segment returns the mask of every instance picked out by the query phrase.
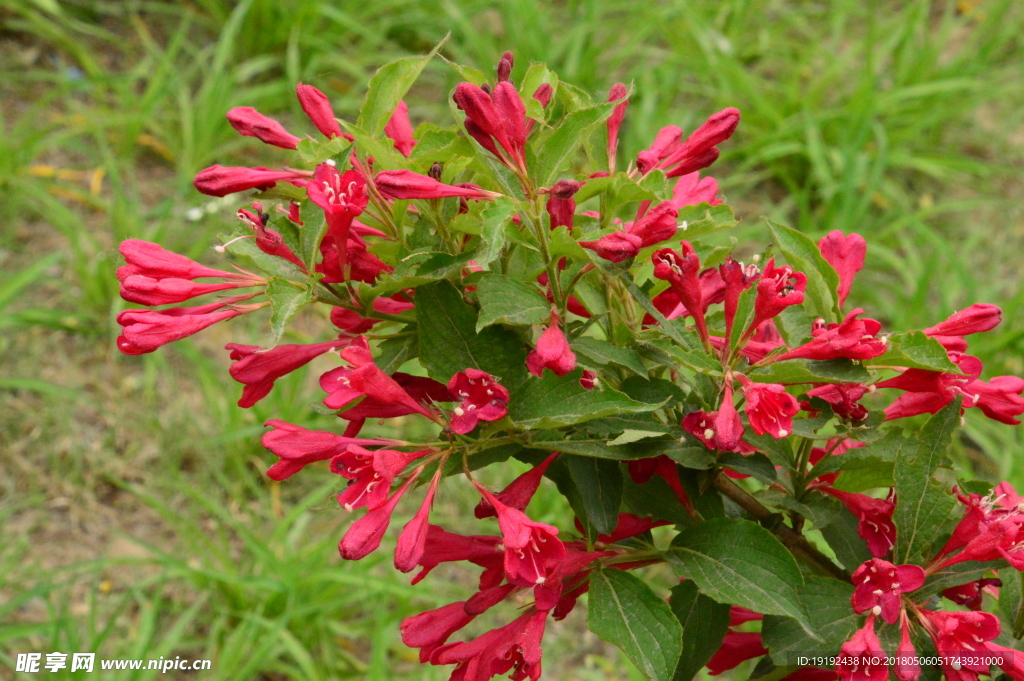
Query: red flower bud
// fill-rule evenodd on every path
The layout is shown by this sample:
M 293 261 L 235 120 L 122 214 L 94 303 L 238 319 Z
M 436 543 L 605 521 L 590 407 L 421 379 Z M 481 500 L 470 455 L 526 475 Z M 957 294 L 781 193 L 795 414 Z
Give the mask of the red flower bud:
M 408 105 L 400 100 L 384 129 L 385 134 L 392 140 L 396 149 L 405 156 L 409 157 L 417 142 L 413 137 L 413 129 L 408 114 Z
M 291 134 L 277 121 L 261 114 L 252 107 L 234 107 L 227 114 L 227 119 L 234 129 L 242 135 L 255 137 L 265 143 L 287 149 L 295 149 L 300 138 Z
M 342 136 L 351 141 L 353 137 L 343 132 L 335 116 L 327 96 L 316 87 L 299 83 L 296 88 L 296 94 L 301 107 L 319 131 L 328 138 Z
M 452 186 L 441 183 L 428 176 L 418 174 L 408 170 L 392 170 L 379 172 L 374 178 L 374 182 L 378 189 L 386 196 L 393 199 L 435 199 L 451 197 L 463 197 L 481 199 L 488 199 L 501 195 L 486 190 Z
M 576 365 L 576 356 L 571 350 L 567 339 L 557 324 L 552 323 L 539 338 L 535 349 L 528 354 L 527 361 L 527 366 L 530 372 L 536 376 L 541 377 L 545 368 L 549 368 L 559 376 L 563 376 L 573 370 Z
M 845 302 L 854 281 L 856 273 L 862 269 L 866 254 L 867 243 L 860 234 L 852 233 L 847 236 L 837 229 L 828 234 L 819 241 L 819 249 L 824 259 L 832 265 L 839 277 L 839 283 L 837 292 L 840 306 Z
M 214 165 L 199 172 L 196 176 L 193 183 L 196 189 L 203 194 L 218 197 L 251 189 L 267 190 L 273 187 L 277 181 L 288 181 L 294 184 L 303 185 L 308 179 L 306 175 L 300 172 L 284 171 L 275 171 L 262 167 L 251 168 L 245 167 L 225 167 Z

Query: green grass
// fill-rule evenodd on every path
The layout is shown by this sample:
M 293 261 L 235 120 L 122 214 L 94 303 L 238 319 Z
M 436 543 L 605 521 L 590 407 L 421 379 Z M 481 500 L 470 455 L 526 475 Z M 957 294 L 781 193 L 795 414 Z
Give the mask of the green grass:
M 641 10 L 626 0 L 381 2 L 270 0 L 167 2 L 0 0 L 0 409 L 0 679 L 18 651 L 90 650 L 107 657 L 214 657 L 213 679 L 444 679 L 444 670 L 419 667 L 397 638 L 400 618 L 464 595 L 473 575 L 454 570 L 416 588 L 391 568 L 387 551 L 356 564 L 340 564 L 334 547 L 348 519 L 330 503 L 331 475 L 310 473 L 275 486 L 261 476 L 269 457 L 257 444 L 263 419 L 274 416 L 315 426 L 313 370 L 288 378 L 252 411 L 234 406 L 240 388 L 226 375 L 225 341 L 255 342 L 258 330 L 240 321 L 142 358 L 124 358 L 115 352 L 117 241 L 127 237 L 148 238 L 197 258 L 208 258 L 211 237 L 230 228 L 235 202 L 210 201 L 191 190 L 192 174 L 210 163 L 278 164 L 284 157 L 234 133 L 223 119 L 229 106 L 251 105 L 307 132 L 292 92 L 295 81 L 310 82 L 329 93 L 340 116 L 354 116 L 373 68 L 391 59 L 428 50 L 450 31 L 445 55 L 487 69 L 506 48 L 515 50 L 518 65 L 545 61 L 565 79 L 599 93 L 618 79 L 637 84 L 620 147 L 631 156 L 670 122 L 690 129 L 719 107 L 739 106 L 744 120 L 712 173 L 749 226 L 736 233 L 743 240 L 765 240 L 755 218 L 765 214 L 817 237 L 831 229 L 865 233 L 872 247 L 851 299 L 895 329 L 929 325 L 975 300 L 1002 305 L 1004 326 L 971 343 L 990 375 L 1023 372 L 1024 290 L 1020 285 L 1024 144 L 1024 7 L 1015 2 L 790 2 L 751 0 L 650 3 Z M 553 679 L 639 679 L 612 650 L 584 632 L 582 610 L 548 632 L 545 665 Z M 1020 433 L 969 413 L 961 463 L 976 475 L 1024 483 Z M 414 119 L 446 121 L 453 74 L 435 62 L 408 98 Z M 451 484 L 436 518 L 455 528 L 474 502 Z M 567 528 L 565 508 L 538 498 L 531 513 Z M 193 207 L 205 208 L 198 222 L 185 218 Z

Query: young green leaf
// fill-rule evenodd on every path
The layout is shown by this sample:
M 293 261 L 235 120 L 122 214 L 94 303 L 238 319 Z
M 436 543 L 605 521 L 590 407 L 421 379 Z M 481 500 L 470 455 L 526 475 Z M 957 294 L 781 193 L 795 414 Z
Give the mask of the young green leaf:
M 298 312 L 301 308 L 313 300 L 312 293 L 308 286 L 298 286 L 282 279 L 275 279 L 268 285 L 266 294 L 271 303 L 271 333 L 268 339 L 266 347 L 271 348 L 276 346 L 280 340 L 289 322 Z
M 616 103 L 602 103 L 595 106 L 575 111 L 566 115 L 556 130 L 545 140 L 541 149 L 537 151 L 536 165 L 532 168 L 541 186 L 550 186 L 557 178 L 558 173 L 567 166 L 577 151 L 584 137 L 590 134 L 592 128 L 609 117 Z
M 789 265 L 807 275 L 807 285 L 804 306 L 812 317 L 819 317 L 829 321 L 838 321 L 837 293 L 839 281 L 838 275 L 833 267 L 822 256 L 816 243 L 808 236 L 793 229 L 765 219 L 772 233 L 775 245 L 783 252 Z
M 795 359 L 772 363 L 766 367 L 753 370 L 747 374 L 751 381 L 767 383 L 799 384 L 812 383 L 864 383 L 870 381 L 871 376 L 861 364 L 848 359 L 816 360 Z
M 895 334 L 889 337 L 887 351 L 879 357 L 866 361 L 872 367 L 903 367 L 945 372 L 957 374 L 962 373 L 949 359 L 947 351 L 935 340 L 918 331 L 913 331 L 899 334 Z
M 517 202 L 509 197 L 499 197 L 484 209 L 481 215 L 482 219 L 480 245 L 474 257 L 475 261 L 481 266 L 485 267 L 498 258 L 501 254 L 506 242 L 505 231 L 506 225 L 515 213 Z
M 447 40 L 447 36 L 426 56 L 404 58 L 382 66 L 370 80 L 367 93 L 356 124 L 373 136 L 381 135 L 395 108 L 418 77 L 431 58 L 437 53 Z
M 635 349 L 618 347 L 610 342 L 589 337 L 580 337 L 572 342 L 572 348 L 581 358 L 602 366 L 613 364 L 629 369 L 641 376 L 646 377 L 648 373 L 639 355 Z
M 682 628 L 669 605 L 650 590 L 648 586 L 638 578 L 624 571 L 611 569 L 592 572 L 590 590 L 588 624 L 590 629 L 602 639 L 618 646 L 643 673 L 656 681 L 668 681 L 672 679 L 682 647 Z

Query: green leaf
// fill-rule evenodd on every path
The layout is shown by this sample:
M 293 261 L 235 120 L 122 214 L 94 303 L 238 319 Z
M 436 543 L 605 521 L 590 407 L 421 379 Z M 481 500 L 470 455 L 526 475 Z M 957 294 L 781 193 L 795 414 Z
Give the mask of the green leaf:
M 846 382 L 851 383 L 864 383 L 870 381 L 871 376 L 861 364 L 849 359 L 815 360 L 795 359 L 776 362 L 766 367 L 754 370 L 747 374 L 750 380 L 755 382 L 793 384 Z
M 373 136 L 380 136 L 396 107 L 419 76 L 426 65 L 448 39 L 447 35 L 428 55 L 401 59 L 382 66 L 370 80 L 366 97 L 360 112 L 356 125 Z
M 485 274 L 476 287 L 481 308 L 476 325 L 477 331 L 492 324 L 526 325 L 541 324 L 550 319 L 551 303 L 539 293 L 535 287 L 496 273 Z
M 375 357 L 375 362 L 379 368 L 387 374 L 391 374 L 398 370 L 406 361 L 415 357 L 418 351 L 419 341 L 418 336 L 415 332 L 415 326 L 407 326 L 402 329 L 403 335 L 385 339 L 379 344 L 379 354 Z
M 606 341 L 588 337 L 580 337 L 572 342 L 572 350 L 584 359 L 601 366 L 614 364 L 628 369 L 646 378 L 648 372 L 636 350 L 632 348 L 623 348 Z
M 271 318 L 271 332 L 266 347 L 273 348 L 278 344 L 290 320 L 297 314 L 300 309 L 313 300 L 312 291 L 306 286 L 297 286 L 284 280 L 275 278 L 267 287 L 266 294 L 271 304 L 272 313 Z
M 934 339 L 919 331 L 913 331 L 894 335 L 888 338 L 888 349 L 882 356 L 866 361 L 871 368 L 896 367 L 914 368 L 958 374 L 963 373 L 949 359 L 947 351 Z
M 589 262 L 590 260 L 589 252 L 582 248 L 576 239 L 574 239 L 565 226 L 560 226 L 550 232 L 549 239 L 549 252 L 552 258 L 565 257 L 578 261 Z
M 719 648 L 728 630 L 730 618 L 730 608 L 728 604 L 718 603 L 699 592 L 695 582 L 685 581 L 673 587 L 669 603 L 672 610 L 682 627 L 682 650 L 673 676 L 674 681 L 691 681 L 707 663 Z
M 838 321 L 837 301 L 839 278 L 835 270 L 822 256 L 816 243 L 808 236 L 796 230 L 765 219 L 772 233 L 775 245 L 785 254 L 787 262 L 797 271 L 802 271 L 807 277 L 804 305 L 811 317 L 820 317 L 831 322 Z
M 836 499 L 816 492 L 811 492 L 806 495 L 801 503 L 789 494 L 773 489 L 766 489 L 758 492 L 754 495 L 760 502 L 768 506 L 791 511 L 798 513 L 811 522 L 815 529 L 825 528 L 837 519 L 843 507 Z
M 640 579 L 622 570 L 603 569 L 592 572 L 589 600 L 588 627 L 600 638 L 619 647 L 640 671 L 656 681 L 668 681 L 672 678 L 682 647 L 682 627 L 668 604 L 660 598 Z
M 727 467 L 736 472 L 749 475 L 766 484 L 770 485 L 776 482 L 777 478 L 775 467 L 765 454 L 759 454 L 742 455 L 737 452 L 728 452 L 721 455 L 718 459 L 719 464 Z
M 480 266 L 485 267 L 495 260 L 501 255 L 506 243 L 505 229 L 515 212 L 518 204 L 515 200 L 508 197 L 499 197 L 492 201 L 483 211 L 481 215 L 482 219 L 480 243 L 474 258 Z
M 842 645 L 862 624 L 863 616 L 853 612 L 850 602 L 853 591 L 853 585 L 837 580 L 812 575 L 797 590 L 800 601 L 807 613 L 808 629 L 803 628 L 800 622 L 784 617 L 766 616 L 762 625 L 762 640 L 769 649 L 773 661 L 780 666 L 800 666 L 796 657 L 812 655 L 833 655 L 838 653 Z
M 739 342 L 744 332 L 749 328 L 755 317 L 755 304 L 757 296 L 757 286 L 752 286 L 742 292 L 737 303 L 737 309 L 734 318 L 734 323 L 730 339 L 730 352 L 735 353 L 739 346 Z M 757 380 L 753 378 L 750 380 Z
M 577 369 L 561 378 L 550 371 L 545 371 L 543 378 L 528 381 L 512 393 L 510 400 L 509 415 L 514 422 L 527 429 L 538 429 L 555 428 L 618 414 L 649 412 L 660 408 L 663 404 L 648 404 L 631 399 L 624 394 L 607 387 L 587 390 L 580 385 L 581 369 Z M 423 350 L 421 341 L 421 357 L 426 358 L 427 354 Z M 420 296 L 418 292 L 416 305 L 420 306 Z
M 320 210 L 306 211 L 304 223 L 300 228 L 300 245 L 301 251 L 298 255 L 309 272 L 313 272 L 320 253 L 319 247 L 327 232 L 328 226 L 324 212 Z
M 314 166 L 339 156 L 347 156 L 346 151 L 351 144 L 346 138 L 339 136 L 325 142 L 321 142 L 308 137 L 301 140 L 297 143 L 297 151 L 304 164 Z
M 489 327 L 476 334 L 477 311 L 463 300 L 460 292 L 448 281 L 442 280 L 417 287 L 416 298 L 419 333 L 419 356 L 424 367 L 432 378 L 445 383 L 456 373 L 472 366 L 494 375 L 506 388 L 513 389 L 525 379 L 526 372 L 525 365 L 526 349 L 516 335 L 499 327 Z
M 538 449 L 542 451 L 560 451 L 588 457 L 616 460 L 634 460 L 664 454 L 674 459 L 679 443 L 673 440 L 649 440 L 628 442 L 624 444 L 612 445 L 607 442 L 607 437 L 600 437 L 579 433 L 566 437 L 565 433 L 560 431 L 540 431 L 526 446 L 531 449 Z M 699 461 L 695 467 L 711 468 L 714 464 L 713 456 L 704 461 Z
M 777 439 L 767 433 L 760 435 L 748 429 L 743 436 L 744 440 L 753 447 L 767 455 L 771 462 L 775 465 L 789 469 L 794 466 L 795 459 L 793 449 L 793 438 L 785 438 Z
M 581 491 L 582 501 L 586 511 L 585 524 L 590 524 L 597 532 L 593 535 L 609 533 L 616 528 L 623 491 L 623 477 L 618 463 L 614 461 L 584 456 L 565 455 L 565 459 L 572 478 L 577 487 Z
M 567 114 L 556 130 L 544 141 L 533 169 L 540 186 L 550 186 L 557 178 L 558 173 L 570 163 L 585 135 L 589 134 L 589 129 L 607 119 L 617 104 L 608 102 Z
M 842 473 L 834 484 L 835 489 L 848 492 L 862 492 L 870 489 L 891 487 L 894 482 L 894 463 L 886 462 L 874 457 L 859 457 L 846 462 L 842 469 Z
M 852 572 L 863 563 L 873 557 L 865 542 L 857 533 L 859 521 L 849 510 L 843 507 L 834 521 L 827 526 L 821 529 L 822 535 L 840 562 L 848 571 Z
M 894 429 L 888 431 L 882 438 L 863 447 L 850 449 L 838 456 L 834 455 L 823 458 L 812 470 L 809 477 L 813 479 L 825 474 L 836 472 L 843 469 L 847 463 L 860 459 L 874 459 L 878 461 L 891 463 L 895 462 L 901 448 L 907 445 L 913 446 L 917 443 L 904 436 L 900 430 Z
M 628 272 L 620 272 L 619 277 L 623 284 L 634 298 L 659 324 L 662 332 L 685 349 L 689 350 L 693 347 L 678 330 L 661 313 L 653 304 L 649 297 L 637 286 Z
M 628 444 L 646 439 L 664 438 L 666 433 L 657 431 L 627 429 L 614 439 L 607 443 L 612 446 Z
M 895 490 L 898 502 L 892 519 L 897 530 L 897 541 L 894 553 L 896 564 L 915 563 L 926 557 L 924 553 L 954 514 L 957 504 L 951 493 L 931 477 L 945 458 L 955 432 L 959 426 L 961 401 L 959 397 L 929 419 L 918 434 L 919 447 L 902 447 L 896 459 L 894 473 Z
M 242 266 L 246 269 L 258 269 L 271 276 L 299 284 L 307 281 L 308 275 L 291 262 L 265 253 L 256 246 L 255 240 L 246 238 L 230 241 L 224 248 L 242 262 Z M 237 234 L 234 236 L 245 236 Z
M 738 223 L 730 206 L 723 204 L 712 206 L 706 203 L 702 203 L 695 206 L 685 206 L 679 210 L 678 220 L 683 224 L 680 235 L 689 240 L 734 227 Z
M 1000 570 L 999 577 L 1003 583 L 999 593 L 999 612 L 1003 625 L 1003 632 L 1019 640 L 1024 636 L 1024 587 L 1024 574 L 1013 568 L 1005 567 Z
M 652 476 L 650 480 L 643 484 L 636 484 L 629 475 L 624 476 L 623 507 L 630 512 L 641 517 L 650 516 L 659 520 L 664 520 L 685 527 L 693 526 L 695 521 L 679 503 L 672 489 L 664 479 L 658 476 Z
M 719 602 L 739 605 L 760 613 L 782 615 L 805 621 L 806 615 L 795 591 L 803 582 L 800 570 L 791 554 L 771 532 L 751 521 L 726 518 L 714 518 L 678 534 L 669 550 L 683 575 L 696 582 L 702 592 Z

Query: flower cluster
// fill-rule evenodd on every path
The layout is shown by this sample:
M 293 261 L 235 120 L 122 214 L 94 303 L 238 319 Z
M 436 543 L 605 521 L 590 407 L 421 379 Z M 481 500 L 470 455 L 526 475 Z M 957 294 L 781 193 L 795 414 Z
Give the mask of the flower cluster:
M 278 381 L 321 357 L 333 364 L 319 378 L 324 430 L 270 419 L 262 443 L 276 458 L 266 475 L 281 482 L 310 466 L 339 477 L 338 506 L 357 515 L 338 543 L 342 558 L 358 561 L 381 547 L 402 498 L 419 504 L 394 537 L 394 566 L 418 583 L 443 562 L 480 570 L 477 589 L 465 599 L 409 618 L 401 624 L 402 639 L 426 664 L 453 665 L 452 680 L 540 679 L 544 628 L 568 615 L 586 592 L 596 633 L 621 646 L 639 667 L 661 679 L 706 667 L 713 676 L 760 657 L 781 669 L 793 634 L 817 630 L 833 639 L 804 639 L 843 660 L 831 669 L 795 666 L 774 678 L 876 680 L 889 675 L 877 627 L 899 627 L 897 652 L 909 660 L 925 635 L 942 657 L 947 678 L 972 681 L 989 668 L 954 661 L 968 652 L 1000 653 L 1006 675 L 1024 679 L 996 615 L 983 612 L 984 596 L 1001 585 L 986 569 L 1024 569 L 1024 500 L 1005 482 L 990 492 L 973 483 L 949 490 L 936 473 L 965 409 L 1010 425 L 1024 412 L 1024 380 L 1009 375 L 986 379 L 965 338 L 1000 324 L 1000 308 L 976 303 L 920 332 L 895 333 L 847 301 L 869 254 L 864 237 L 833 231 L 815 240 L 770 222 L 772 248 L 758 255 L 715 242 L 715 234 L 737 224 L 713 177 L 702 176 L 741 122 L 736 108 L 715 113 L 689 134 L 671 124 L 619 172 L 619 135 L 632 93 L 619 82 L 597 103 L 535 63 L 514 83 L 515 59 L 506 52 L 492 82 L 462 82 L 452 92 L 457 125 L 414 128 L 402 96 L 409 84 L 380 77 L 356 124 L 337 119 L 325 94 L 309 84 L 296 87 L 299 104 L 323 139 L 299 136 L 248 106 L 229 110 L 228 122 L 241 134 L 298 154 L 297 167 L 208 167 L 195 177 L 196 190 L 215 197 L 253 191 L 255 201 L 237 211 L 239 231 L 215 250 L 233 259 L 233 269 L 214 269 L 145 241 L 125 240 L 118 274 L 123 300 L 149 308 L 122 311 L 118 347 L 127 355 L 147 353 L 223 321 L 269 308 L 273 332 L 265 345 L 227 344 L 230 376 L 242 385 L 239 407 L 251 408 L 270 394 Z M 430 513 L 443 481 L 471 485 L 480 535 L 449 532 Z M 566 528 L 534 520 L 526 510 L 547 477 L 568 501 Z M 315 343 L 281 342 L 289 322 L 317 303 L 330 309 L 309 323 L 331 328 Z M 662 561 L 684 580 L 668 606 L 637 573 Z M 507 613 L 504 624 L 474 638 L 452 639 L 491 609 Z M 521 473 L 498 492 L 479 481 L 474 472 L 490 464 Z M 636 623 L 660 636 L 656 652 L 629 639 Z M 920 679 L 922 666 L 903 662 L 891 671 L 901 681 Z M 679 622 L 697 609 L 694 597 L 719 625 Z M 402 436 L 413 418 L 431 435 L 411 441 Z M 363 435 L 368 419 L 390 427 L 386 438 Z M 941 608 L 937 593 L 966 610 Z M 582 150 L 596 167 L 575 165 Z

